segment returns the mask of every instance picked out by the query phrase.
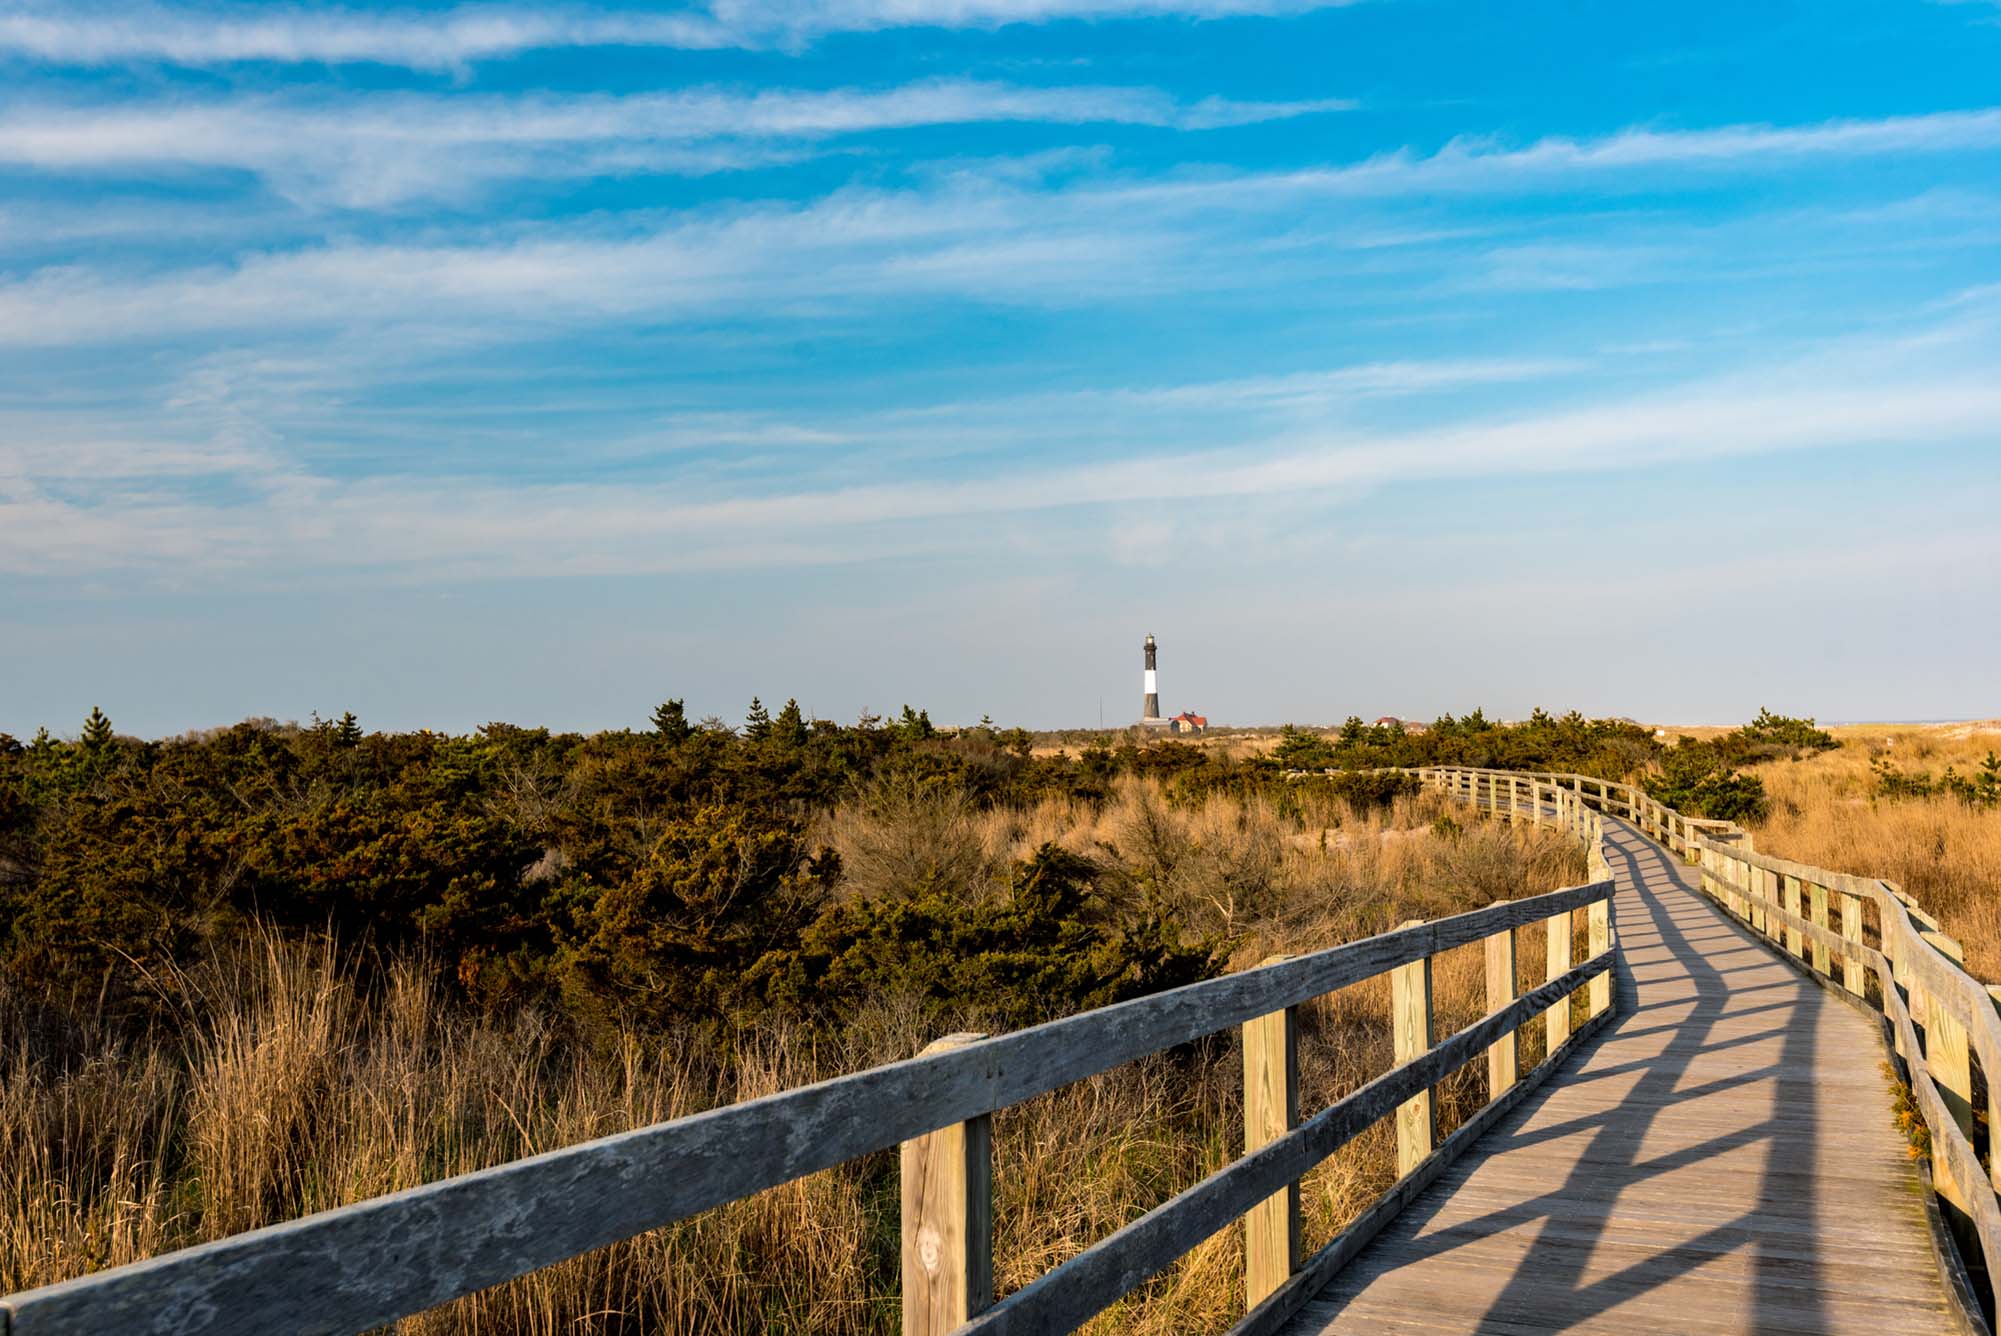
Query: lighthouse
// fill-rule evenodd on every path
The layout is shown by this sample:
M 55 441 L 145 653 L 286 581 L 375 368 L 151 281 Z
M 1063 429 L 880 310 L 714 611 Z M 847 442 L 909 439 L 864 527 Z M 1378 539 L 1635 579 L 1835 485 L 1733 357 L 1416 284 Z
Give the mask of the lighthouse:
M 1142 722 L 1160 722 L 1160 716 L 1156 669 L 1156 641 L 1149 633 L 1144 640 L 1144 694 Z

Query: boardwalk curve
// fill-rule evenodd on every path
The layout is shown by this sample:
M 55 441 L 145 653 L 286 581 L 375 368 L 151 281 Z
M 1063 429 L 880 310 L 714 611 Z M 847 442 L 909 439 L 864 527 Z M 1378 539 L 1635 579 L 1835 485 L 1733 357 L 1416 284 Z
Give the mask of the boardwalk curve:
M 1932 1333 L 1956 1329 L 1904 1138 L 1894 1129 L 1876 1023 L 1794 969 L 1700 894 L 1695 874 L 1624 822 L 1610 822 L 1607 839 L 1623 958 L 1617 1019 L 1599 1040 L 1438 1179 L 1284 1330 L 1291 1336 L 1355 1332 L 1800 1332 Z

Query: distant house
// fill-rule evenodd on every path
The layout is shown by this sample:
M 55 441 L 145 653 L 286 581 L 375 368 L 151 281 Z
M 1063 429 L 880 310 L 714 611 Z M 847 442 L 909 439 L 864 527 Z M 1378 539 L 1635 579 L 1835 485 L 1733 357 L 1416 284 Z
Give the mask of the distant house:
M 1171 727 L 1176 734 L 1200 735 L 1206 732 L 1208 721 L 1206 717 L 1192 712 L 1185 711 L 1170 720 Z
M 1375 721 L 1375 727 L 1400 727 L 1406 734 L 1420 734 L 1428 731 L 1428 725 L 1419 721 L 1401 719 L 1395 716 L 1382 716 Z

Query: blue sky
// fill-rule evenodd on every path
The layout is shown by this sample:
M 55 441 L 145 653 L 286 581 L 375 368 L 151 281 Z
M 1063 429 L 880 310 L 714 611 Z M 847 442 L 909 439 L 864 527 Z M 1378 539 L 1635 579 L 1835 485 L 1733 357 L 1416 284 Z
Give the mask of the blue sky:
M 352 708 L 373 727 L 636 726 L 663 696 L 736 719 L 753 693 L 839 719 L 916 702 L 940 719 L 1083 725 L 1136 713 L 1140 637 L 1160 637 L 1163 704 L 1239 723 L 1548 706 L 1683 722 L 1740 720 L 1762 705 L 1829 718 L 1957 717 L 2001 712 L 2001 4 L 1646 5 L 1275 0 L 726 0 L 686 10 L 518 5 L 237 7 L 0 1 L 0 730 L 72 732 L 93 703 L 141 734 Z

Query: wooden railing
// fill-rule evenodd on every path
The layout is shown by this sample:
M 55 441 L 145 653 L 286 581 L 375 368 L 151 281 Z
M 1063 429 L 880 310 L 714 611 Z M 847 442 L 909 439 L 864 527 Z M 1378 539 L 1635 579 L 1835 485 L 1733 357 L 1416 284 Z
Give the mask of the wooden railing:
M 1962 948 L 1892 882 L 1842 873 L 1756 852 L 1749 832 L 1730 822 L 1690 818 L 1660 803 L 1635 786 L 1571 774 L 1452 768 L 1414 770 L 1425 786 L 1504 813 L 1551 791 L 1575 795 L 1588 807 L 1623 817 L 1691 864 L 1700 865 L 1702 891 L 1799 967 L 1880 1013 L 1899 1074 L 1908 1083 L 1930 1139 L 1930 1171 L 1938 1196 L 1953 1208 L 1955 1221 L 1987 1279 L 1980 1299 L 1990 1317 L 1994 1311 L 1993 1283 L 2001 1274 L 2001 1023 L 1996 990 L 1964 972 Z M 1985 1096 L 1984 1166 L 1976 1139 L 1975 1091 Z
M 906 1334 L 1058 1332 L 1080 1325 L 1233 1221 L 1243 1218 L 1248 1310 L 1236 1333 L 1268 1332 L 1294 1312 L 1455 1157 L 1613 1014 L 1612 879 L 1602 876 L 1585 885 L 1498 904 L 1004 1035 L 951 1035 L 909 1060 L 503 1165 L 0 1299 L 0 1336 L 93 1332 L 336 1332 L 364 1330 L 879 1150 L 901 1145 L 903 1322 Z M 993 1292 L 989 1117 L 996 1111 L 1125 1063 L 1237 1027 L 1245 1050 L 1245 1155 L 997 1303 Z M 1308 1118 L 1298 1117 L 1295 1051 L 1298 1009 L 1319 996 L 1386 973 L 1391 975 L 1396 1066 Z M 1394 1112 L 1400 1176 L 1394 1187 L 1313 1257 L 1301 1259 L 1297 1183 L 1308 1170 Z M 1440 951 L 1484 942 L 1489 1011 L 1481 1020 L 1442 1039 L 1433 1033 L 1430 962 Z M 1490 1101 L 1439 1143 L 1431 1089 L 1465 1063 L 1486 1057 Z M 1584 838 L 1603 873 L 1603 822 L 1579 793 L 1549 784 L 1522 815 Z M 1547 982 L 1517 997 L 1514 930 L 1547 924 Z M 1535 1015 L 1546 1016 L 1548 1053 L 1534 1071 L 1518 1073 L 1519 1029 Z M 1575 913 L 1587 915 L 1588 959 L 1570 964 Z M 1584 989 L 1586 1021 L 1571 1034 L 1572 996 Z

